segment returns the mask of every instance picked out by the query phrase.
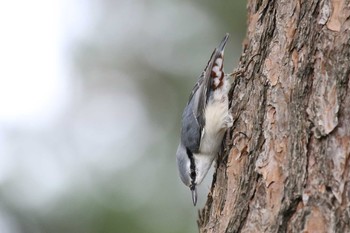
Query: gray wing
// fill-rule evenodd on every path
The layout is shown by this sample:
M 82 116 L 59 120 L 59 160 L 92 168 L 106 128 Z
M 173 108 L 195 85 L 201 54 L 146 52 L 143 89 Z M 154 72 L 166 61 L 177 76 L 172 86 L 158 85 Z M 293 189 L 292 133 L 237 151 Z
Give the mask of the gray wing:
M 205 125 L 205 108 L 211 93 L 211 87 L 212 83 L 211 74 L 213 64 L 217 57 L 221 55 L 230 34 L 226 34 L 226 35 L 221 42 L 218 47 L 214 50 L 208 63 L 200 77 L 198 81 L 192 90 L 189 100 L 185 109 L 182 116 L 182 124 L 181 137 L 183 145 L 187 148 L 193 153 L 199 153 L 200 142 L 202 131 Z
M 193 153 L 198 153 L 200 144 L 201 133 L 202 129 L 203 126 L 199 123 L 200 117 L 196 115 L 197 114 L 193 111 L 198 105 L 198 87 L 197 90 L 194 90 L 195 92 L 192 96 L 184 110 L 182 117 L 182 123 L 181 138 L 183 145 L 187 148 Z

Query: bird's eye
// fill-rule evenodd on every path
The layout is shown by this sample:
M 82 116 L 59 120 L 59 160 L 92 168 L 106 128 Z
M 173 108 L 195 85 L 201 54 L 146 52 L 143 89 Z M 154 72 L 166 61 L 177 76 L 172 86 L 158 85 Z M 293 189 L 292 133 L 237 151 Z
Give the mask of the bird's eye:
M 191 171 L 190 173 L 190 177 L 193 178 L 197 177 L 196 176 L 196 172 L 195 171 Z

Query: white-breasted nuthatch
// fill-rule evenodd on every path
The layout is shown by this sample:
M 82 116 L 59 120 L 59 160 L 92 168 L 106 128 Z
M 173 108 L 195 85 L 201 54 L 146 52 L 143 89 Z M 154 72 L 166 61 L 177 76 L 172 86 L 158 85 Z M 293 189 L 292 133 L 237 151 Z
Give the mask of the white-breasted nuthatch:
M 223 65 L 224 48 L 230 34 L 226 34 L 222 41 L 212 54 L 210 59 L 206 67 L 194 87 L 190 95 L 189 100 L 183 112 L 182 119 L 181 139 L 176 153 L 179 172 L 182 182 L 192 190 L 192 200 L 194 205 L 196 205 L 197 199 L 197 195 L 196 186 L 200 184 L 203 180 L 210 168 L 219 151 L 226 129 L 232 126 L 233 122 L 232 116 L 229 108 L 228 93 L 230 89 L 231 83 L 229 76 L 224 74 Z

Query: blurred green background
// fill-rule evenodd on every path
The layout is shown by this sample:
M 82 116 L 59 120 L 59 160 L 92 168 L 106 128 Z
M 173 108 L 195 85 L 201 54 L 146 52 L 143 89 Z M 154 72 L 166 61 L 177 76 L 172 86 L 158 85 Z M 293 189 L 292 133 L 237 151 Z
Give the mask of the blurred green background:
M 150 232 L 174 233 L 181 232 L 197 232 L 197 212 L 205 203 L 211 180 L 209 175 L 199 191 L 199 203 L 195 209 L 192 204 L 190 192 L 178 178 L 175 155 L 179 137 L 181 114 L 193 86 L 206 64 L 213 50 L 228 31 L 231 35 L 225 54 L 225 65 L 227 73 L 237 66 L 246 25 L 246 2 L 229 0 L 213 1 L 193 1 L 129 0 L 125 1 L 97 0 L 45 0 L 22 1 L 15 0 L 0 3 L 1 52 L 0 85 L 0 233 L 62 233 L 119 232 L 123 233 Z

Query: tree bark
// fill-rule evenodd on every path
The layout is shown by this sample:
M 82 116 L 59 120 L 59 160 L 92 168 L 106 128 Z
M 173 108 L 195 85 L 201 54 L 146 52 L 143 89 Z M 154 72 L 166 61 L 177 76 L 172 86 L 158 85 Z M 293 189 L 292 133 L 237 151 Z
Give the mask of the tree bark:
M 310 0 L 306 1 L 288 0 L 248 0 L 248 30 L 240 66 L 246 66 L 253 55 L 258 54 L 243 75 L 237 77 L 231 91 L 231 103 L 235 124 L 229 131 L 218 161 L 211 190 L 205 207 L 200 211 L 198 223 L 200 232 L 336 232 L 350 232 L 350 48 L 350 0 Z

